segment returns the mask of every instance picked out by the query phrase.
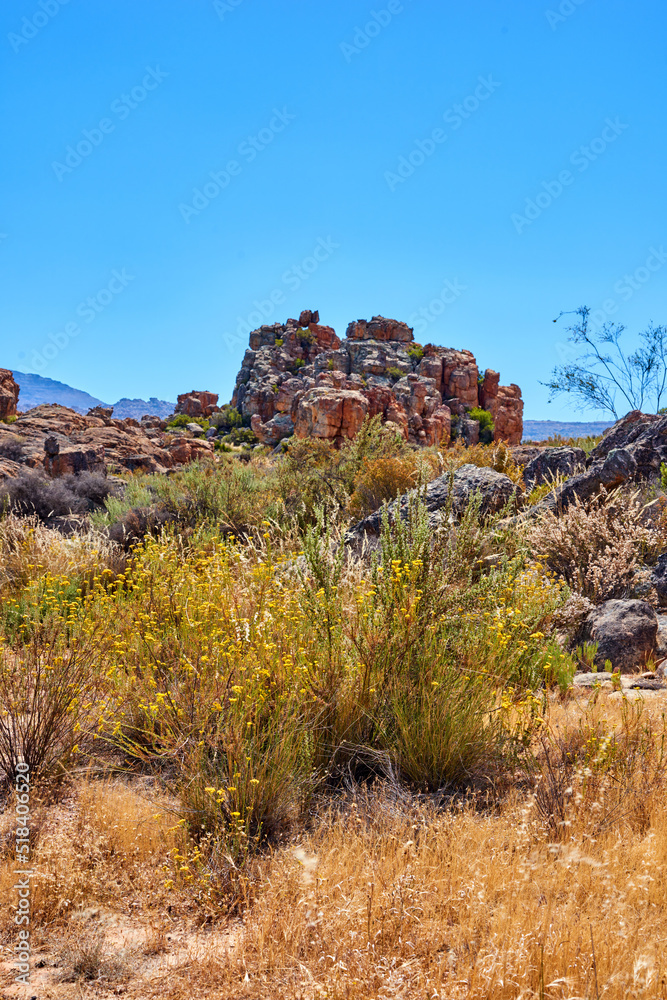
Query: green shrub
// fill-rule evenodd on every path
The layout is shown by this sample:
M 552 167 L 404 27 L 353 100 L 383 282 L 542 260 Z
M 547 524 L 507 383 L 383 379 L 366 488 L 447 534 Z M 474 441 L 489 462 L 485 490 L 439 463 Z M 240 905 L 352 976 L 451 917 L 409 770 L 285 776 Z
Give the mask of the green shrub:
M 313 345 L 316 341 L 314 334 L 308 329 L 301 328 L 297 330 L 296 335 L 299 339 L 303 347 L 307 347 Z
M 415 342 L 409 347 L 407 352 L 409 357 L 415 362 L 419 361 L 424 357 L 424 351 L 423 346 Z
M 219 411 L 212 414 L 209 420 L 209 425 L 215 427 L 224 432 L 228 432 L 237 427 L 242 426 L 243 420 L 241 413 L 234 407 L 229 404 L 225 404 Z
M 397 380 L 403 377 L 405 373 L 402 370 L 395 366 L 391 366 L 386 369 L 386 374 L 393 379 Z
M 254 432 L 249 428 L 243 427 L 236 427 L 222 438 L 222 442 L 226 444 L 241 445 L 253 445 L 258 443 L 258 439 Z
M 209 427 L 209 420 L 201 417 L 191 417 L 185 414 L 178 414 L 171 418 L 167 425 L 168 428 L 183 428 L 192 423 L 198 424 L 200 426 L 206 431 Z
M 492 414 L 488 411 L 480 407 L 475 407 L 468 412 L 471 419 L 478 421 L 479 425 L 479 439 L 481 444 L 491 444 L 494 440 L 494 423 Z

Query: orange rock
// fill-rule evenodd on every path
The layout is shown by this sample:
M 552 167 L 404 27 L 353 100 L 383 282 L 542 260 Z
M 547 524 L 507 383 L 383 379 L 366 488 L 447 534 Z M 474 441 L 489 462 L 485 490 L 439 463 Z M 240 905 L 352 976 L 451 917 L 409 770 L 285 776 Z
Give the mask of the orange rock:
M 20 387 L 15 381 L 11 371 L 4 369 L 0 369 L 0 420 L 4 420 L 8 417 L 16 415 Z

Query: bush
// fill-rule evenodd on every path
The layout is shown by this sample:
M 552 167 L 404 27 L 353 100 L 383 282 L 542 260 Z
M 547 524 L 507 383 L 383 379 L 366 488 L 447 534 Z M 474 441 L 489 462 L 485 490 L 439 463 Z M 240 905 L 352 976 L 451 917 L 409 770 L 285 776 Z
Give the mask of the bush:
M 642 523 L 642 500 L 638 491 L 628 492 L 619 487 L 584 503 L 578 499 L 562 513 L 545 512 L 530 531 L 528 538 L 537 556 L 545 560 L 548 567 L 561 578 L 577 593 L 597 603 L 610 599 L 632 596 L 642 574 L 642 562 L 653 560 L 667 543 L 667 533 L 663 527 L 649 528 Z
M 420 475 L 416 467 L 415 457 L 400 457 L 390 456 L 376 459 L 364 465 L 363 471 L 356 481 L 355 488 L 348 505 L 348 512 L 355 520 L 359 520 L 416 486 Z
M 31 780 L 62 776 L 72 761 L 80 753 L 91 746 L 97 720 L 92 712 L 91 703 L 102 687 L 100 664 L 106 654 L 106 644 L 97 637 L 81 642 L 68 640 L 67 630 L 57 619 L 35 628 L 31 638 L 20 652 L 6 651 L 0 660 L 0 772 L 7 783 L 14 781 L 17 763 L 22 761 L 30 766 Z
M 244 445 L 252 445 L 258 443 L 258 439 L 254 432 L 249 428 L 241 427 L 236 426 L 230 432 L 222 438 L 222 442 L 226 444 L 232 444 L 237 446 Z
M 492 445 L 479 444 L 471 446 L 465 446 L 460 440 L 456 440 L 452 446 L 441 453 L 443 466 L 445 471 L 455 471 L 463 465 L 468 463 L 481 467 L 488 467 L 506 475 L 523 489 L 523 467 L 517 464 L 509 447 L 502 441 Z
M 24 454 L 24 447 L 22 439 L 16 435 L 5 435 L 0 438 L 0 458 L 4 458 L 16 462 L 20 462 Z
M 268 477 L 259 475 L 254 467 L 240 464 L 237 459 L 214 466 L 202 463 L 193 463 L 171 476 L 135 476 L 128 481 L 123 497 L 110 497 L 106 504 L 106 515 L 93 518 L 97 526 L 107 528 L 111 538 L 127 548 L 148 534 L 157 534 L 165 525 L 174 524 L 191 529 L 215 526 L 223 533 L 245 534 L 260 523 L 265 516 L 280 517 L 281 511 L 276 505 L 276 488 Z
M 177 414 L 170 419 L 167 424 L 167 428 L 185 428 L 188 424 L 193 423 L 197 424 L 205 430 L 209 429 L 209 420 L 202 417 L 192 417 L 185 414 Z
M 53 524 L 56 518 L 72 514 L 84 515 L 101 508 L 108 497 L 112 494 L 114 487 L 107 478 L 98 473 L 83 472 L 64 476 L 53 480 L 47 479 L 37 473 L 28 473 L 7 481 L 1 485 L 0 501 L 6 510 L 25 516 L 35 514 L 44 524 Z
M 407 352 L 409 357 L 415 362 L 419 362 L 423 358 L 424 354 L 423 346 L 415 342 L 409 347 Z
M 470 410 L 468 415 L 472 419 L 478 421 L 479 425 L 479 439 L 481 444 L 491 444 L 494 440 L 494 434 L 495 428 L 492 414 L 488 411 L 480 407 L 475 407 Z
M 386 369 L 386 375 L 395 380 L 397 380 L 403 377 L 405 373 L 401 369 L 396 366 L 391 366 Z
M 234 429 L 242 426 L 243 420 L 242 416 L 238 409 L 226 403 L 219 412 L 213 413 L 209 419 L 209 425 L 217 428 L 223 432 L 228 432 Z

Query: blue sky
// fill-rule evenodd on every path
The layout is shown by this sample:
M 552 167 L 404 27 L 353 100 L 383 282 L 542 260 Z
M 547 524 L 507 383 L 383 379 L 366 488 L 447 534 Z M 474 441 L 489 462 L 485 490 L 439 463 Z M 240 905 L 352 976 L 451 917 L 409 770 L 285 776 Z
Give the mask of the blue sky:
M 379 313 L 411 322 L 418 341 L 470 348 L 480 363 L 523 387 L 526 418 L 581 418 L 566 401 L 547 405 L 547 391 L 538 384 L 567 354 L 564 329 L 553 317 L 584 303 L 634 331 L 667 320 L 664 295 L 667 277 L 665 7 L 656 0 L 324 0 L 88 0 L 10 0 L 0 11 L 4 183 L 0 222 L 0 365 L 56 378 L 109 401 L 125 396 L 172 398 L 192 388 L 214 390 L 228 400 L 251 327 L 313 309 L 342 336 L 349 321 Z

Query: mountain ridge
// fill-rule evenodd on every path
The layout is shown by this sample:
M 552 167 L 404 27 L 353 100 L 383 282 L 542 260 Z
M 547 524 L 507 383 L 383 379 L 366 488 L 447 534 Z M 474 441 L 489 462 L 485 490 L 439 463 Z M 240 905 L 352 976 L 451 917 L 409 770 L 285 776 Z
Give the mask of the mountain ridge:
M 114 416 L 120 419 L 131 417 L 138 419 L 147 414 L 163 418 L 170 415 L 174 412 L 175 403 L 151 397 L 147 400 L 123 398 L 113 404 L 105 402 L 83 390 L 77 389 L 59 381 L 35 374 L 12 370 L 13 377 L 20 386 L 18 410 L 25 411 L 42 404 L 57 403 L 85 415 L 90 408 L 97 406 L 109 407 L 113 406 Z

